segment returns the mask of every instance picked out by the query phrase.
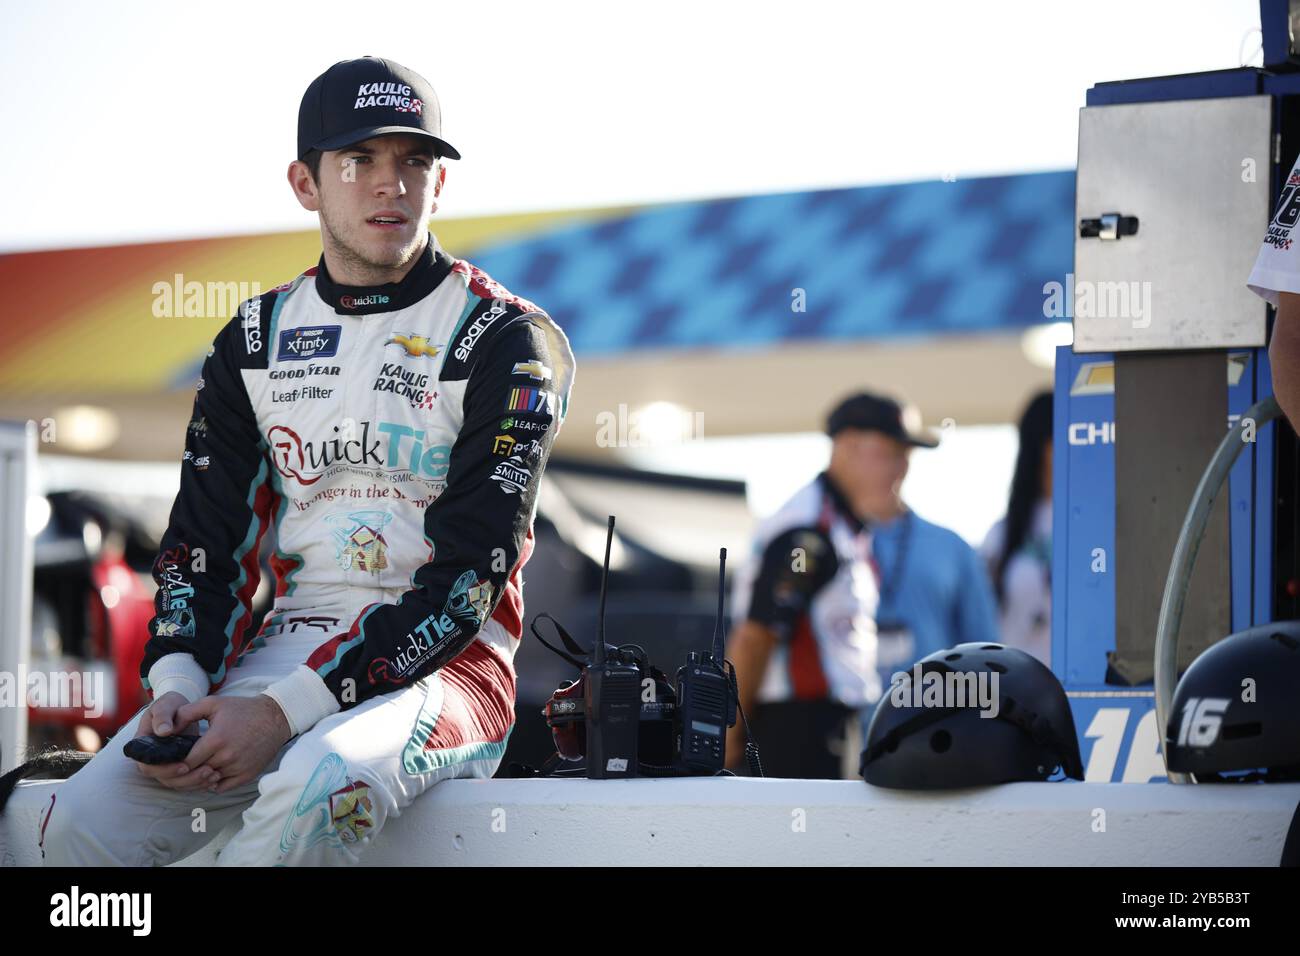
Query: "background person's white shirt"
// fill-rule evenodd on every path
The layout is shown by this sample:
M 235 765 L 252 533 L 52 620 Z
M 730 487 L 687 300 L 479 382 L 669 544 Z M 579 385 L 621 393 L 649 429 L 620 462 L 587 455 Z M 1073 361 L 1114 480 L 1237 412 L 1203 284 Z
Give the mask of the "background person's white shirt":
M 1250 289 L 1276 307 L 1279 301 L 1279 292 L 1300 293 L 1300 227 L 1300 173 L 1300 159 L 1298 159 L 1284 185 L 1276 205 L 1258 256 L 1247 283 Z
M 1051 667 L 1051 554 L 1052 508 L 1050 501 L 1039 501 L 1036 506 L 1028 537 L 1007 564 L 1003 578 L 1003 598 L 1000 609 L 999 625 L 1003 643 L 1031 654 L 1045 664 Z M 987 563 L 991 576 L 995 574 L 1006 531 L 1006 519 L 1002 518 L 989 532 L 980 548 L 980 553 Z

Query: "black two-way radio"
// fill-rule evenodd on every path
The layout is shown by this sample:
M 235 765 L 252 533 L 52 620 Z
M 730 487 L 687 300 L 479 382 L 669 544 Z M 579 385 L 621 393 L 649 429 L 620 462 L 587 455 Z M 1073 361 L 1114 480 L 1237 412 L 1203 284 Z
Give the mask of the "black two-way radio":
M 639 777 L 638 750 L 641 704 L 641 668 L 626 659 L 609 659 L 606 654 L 605 633 L 605 613 L 611 545 L 615 519 L 611 514 L 608 521 L 607 538 L 601 584 L 597 640 L 591 664 L 587 667 L 584 693 L 586 716 L 586 766 L 588 779 Z
M 720 549 L 720 566 L 717 614 L 711 650 L 702 653 L 693 651 L 687 654 L 687 663 L 677 670 L 679 733 L 678 749 L 680 763 L 694 772 L 720 772 L 725 766 L 726 729 L 736 723 L 736 703 L 730 680 L 724 669 L 724 650 L 722 636 L 726 548 Z

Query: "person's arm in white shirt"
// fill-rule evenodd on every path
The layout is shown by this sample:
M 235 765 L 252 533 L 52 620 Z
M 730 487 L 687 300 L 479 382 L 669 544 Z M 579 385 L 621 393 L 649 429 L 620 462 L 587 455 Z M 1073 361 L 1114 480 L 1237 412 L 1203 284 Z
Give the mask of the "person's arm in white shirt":
M 1283 411 L 1293 426 L 1300 424 L 1300 294 L 1284 291 L 1279 293 L 1279 302 L 1269 352 L 1275 395 Z

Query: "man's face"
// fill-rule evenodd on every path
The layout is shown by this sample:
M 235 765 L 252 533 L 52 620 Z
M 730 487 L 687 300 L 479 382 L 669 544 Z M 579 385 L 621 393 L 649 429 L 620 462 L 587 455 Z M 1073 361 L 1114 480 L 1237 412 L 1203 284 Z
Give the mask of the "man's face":
M 842 472 L 853 485 L 856 493 L 865 497 L 882 501 L 897 493 L 907 473 L 911 447 L 880 432 L 846 428 L 837 433 L 833 441 L 833 453 L 843 464 Z
M 446 170 L 435 157 L 433 145 L 425 138 L 399 134 L 375 137 L 344 149 L 322 153 L 318 184 L 304 174 L 306 164 L 294 163 L 289 175 L 303 207 L 320 213 L 324 241 L 332 246 L 334 255 L 355 271 L 380 273 L 403 267 L 422 251 L 435 197 L 440 193 Z

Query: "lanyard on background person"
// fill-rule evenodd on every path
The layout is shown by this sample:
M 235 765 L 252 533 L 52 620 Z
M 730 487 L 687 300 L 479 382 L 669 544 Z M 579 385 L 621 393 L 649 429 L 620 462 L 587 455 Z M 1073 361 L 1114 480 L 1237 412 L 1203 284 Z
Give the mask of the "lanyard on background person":
M 879 592 L 880 606 L 884 607 L 889 605 L 900 590 L 913 527 L 912 512 L 904 505 L 904 511 L 899 520 L 902 524 L 892 569 L 886 578 L 882 561 L 876 562 L 881 581 Z
M 882 562 L 876 561 L 877 573 L 880 577 L 879 602 L 877 613 L 877 667 L 881 673 L 881 681 L 889 681 L 892 670 L 909 668 L 915 658 L 916 647 L 915 637 L 909 625 L 896 612 L 893 618 L 880 617 L 880 609 L 890 606 L 900 590 L 913 528 L 912 512 L 904 505 L 904 512 L 900 518 L 902 522 L 895 559 L 890 573 L 886 578 Z

